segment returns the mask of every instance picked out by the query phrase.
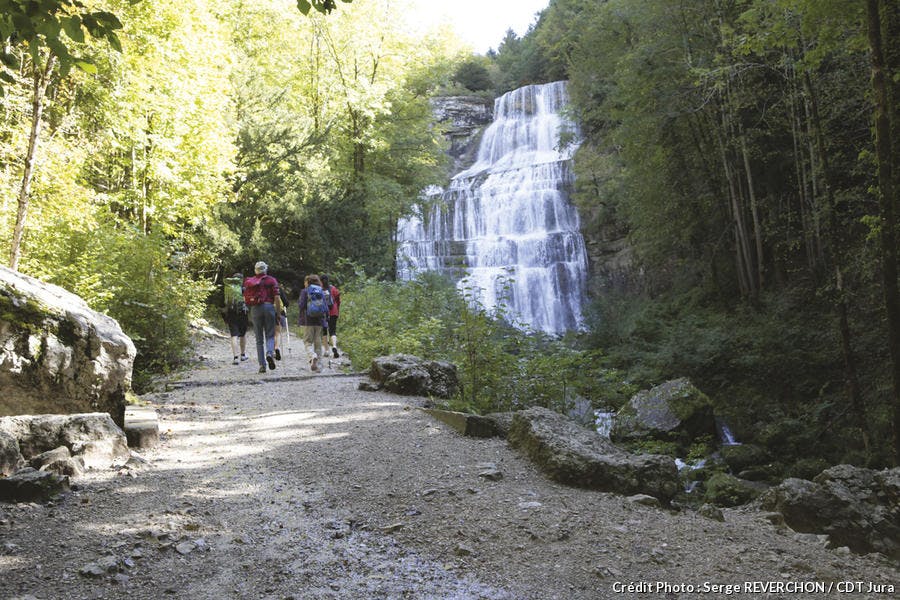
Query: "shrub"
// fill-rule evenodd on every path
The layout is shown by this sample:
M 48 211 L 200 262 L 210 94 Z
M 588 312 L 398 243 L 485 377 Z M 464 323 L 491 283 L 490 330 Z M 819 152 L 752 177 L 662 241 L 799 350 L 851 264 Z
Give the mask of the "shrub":
M 342 346 L 350 353 L 355 369 L 367 369 L 376 356 L 404 352 L 435 360 L 446 360 L 458 365 L 462 390 L 447 406 L 453 409 L 481 413 L 511 410 L 539 405 L 566 413 L 577 396 L 608 406 L 608 398 L 620 395 L 620 382 L 614 381 L 613 372 L 599 367 L 601 354 L 577 351 L 572 340 L 558 340 L 536 333 L 517 330 L 505 322 L 503 309 L 489 311 L 479 304 L 468 290 L 458 291 L 452 282 L 434 273 L 425 273 L 415 280 L 406 282 L 380 282 L 358 274 L 342 290 Z
M 28 256 L 29 273 L 61 286 L 84 298 L 91 307 L 116 319 L 124 331 L 135 343 L 137 354 L 134 366 L 133 385 L 139 393 L 150 380 L 153 374 L 169 371 L 181 362 L 190 343 L 189 321 L 200 314 L 208 289 L 172 263 L 172 252 L 162 235 L 145 235 L 135 231 L 101 223 L 96 228 L 83 230 L 68 224 L 62 224 L 44 233 L 49 239 Z

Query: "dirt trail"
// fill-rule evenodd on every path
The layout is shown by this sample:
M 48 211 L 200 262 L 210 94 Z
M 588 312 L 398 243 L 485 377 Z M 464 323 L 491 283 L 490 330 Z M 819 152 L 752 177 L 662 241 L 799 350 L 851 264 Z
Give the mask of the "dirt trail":
M 397 598 L 472 599 L 723 598 L 728 590 L 711 591 L 714 584 L 737 584 L 743 598 L 889 598 L 883 593 L 837 594 L 832 582 L 853 581 L 900 587 L 898 571 L 882 558 L 825 549 L 819 539 L 777 529 L 754 510 L 726 510 L 724 524 L 687 511 L 675 512 L 638 505 L 618 496 L 569 488 L 549 482 L 503 441 L 466 439 L 418 410 L 415 399 L 356 391 L 360 378 L 340 374 L 338 362 L 320 374 L 310 375 L 297 342 L 273 372 L 258 375 L 254 359 L 233 367 L 226 340 L 208 339 L 197 344 L 203 360 L 171 391 L 144 397 L 159 410 L 162 442 L 142 456 L 151 464 L 147 468 L 95 470 L 77 481 L 77 489 L 55 505 L 0 505 L 0 598 L 73 599 L 340 599 Z M 832 584 L 831 594 L 748 591 L 744 584 L 781 581 Z M 504 475 L 498 482 L 478 477 L 484 463 L 494 463 Z

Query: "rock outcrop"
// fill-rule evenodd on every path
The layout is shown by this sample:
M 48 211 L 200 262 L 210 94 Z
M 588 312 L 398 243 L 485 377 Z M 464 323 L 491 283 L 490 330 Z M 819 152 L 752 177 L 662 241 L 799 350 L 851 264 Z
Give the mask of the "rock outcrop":
M 61 447 L 67 448 L 71 457 L 77 457 L 81 464 L 89 468 L 94 467 L 105 468 L 117 460 L 127 460 L 130 455 L 125 434 L 112 420 L 108 413 L 93 413 L 72 415 L 26 415 L 0 418 L 0 431 L 17 440 L 21 455 L 27 461 L 44 453 L 57 450 Z
M 373 359 L 369 375 L 376 385 L 367 387 L 367 389 L 382 389 L 400 395 L 424 396 L 447 399 L 457 395 L 459 388 L 459 383 L 456 366 L 448 362 L 436 361 L 426 361 L 413 355 L 397 354 Z
M 828 535 L 830 543 L 835 547 L 845 546 L 858 553 L 879 552 L 895 559 L 900 559 L 900 467 L 881 471 L 877 471 L 846 465 L 838 465 L 822 472 L 812 481 L 792 477 L 765 492 L 761 498 L 761 508 L 781 514 L 786 525 L 798 532 Z
M 533 407 L 514 414 L 508 437 L 509 443 L 522 451 L 552 479 L 566 484 L 626 495 L 649 494 L 667 503 L 678 492 L 679 486 L 676 466 L 672 458 L 656 455 L 636 455 L 625 452 L 594 431 L 583 428 L 566 417 L 543 407 Z
M 431 98 L 431 104 L 436 120 L 445 126 L 445 135 L 451 143 L 448 153 L 454 161 L 452 173 L 460 172 L 474 162 L 478 139 L 484 127 L 490 124 L 493 118 L 493 101 L 477 96 L 443 96 Z
M 708 397 L 684 378 L 666 382 L 649 390 L 644 390 L 634 395 L 627 404 L 620 409 L 610 434 L 612 440 L 616 442 L 634 443 L 647 439 L 675 444 L 680 455 L 685 455 L 693 441 L 702 438 L 715 441 L 717 433 L 712 404 Z
M 135 347 L 114 319 L 90 309 L 83 299 L 57 286 L 46 283 L 0 266 L 0 390 L 0 415 L 33 414 L 67 414 L 99 411 L 109 413 L 120 426 L 124 421 L 125 393 L 130 387 Z

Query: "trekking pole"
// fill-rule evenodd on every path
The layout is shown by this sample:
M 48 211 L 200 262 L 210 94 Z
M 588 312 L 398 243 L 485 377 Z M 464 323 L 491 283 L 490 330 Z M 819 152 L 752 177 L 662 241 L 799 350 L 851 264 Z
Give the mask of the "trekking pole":
M 288 354 L 291 354 L 290 337 L 289 328 L 288 323 L 289 319 L 287 315 L 285 315 L 285 331 L 286 343 Z

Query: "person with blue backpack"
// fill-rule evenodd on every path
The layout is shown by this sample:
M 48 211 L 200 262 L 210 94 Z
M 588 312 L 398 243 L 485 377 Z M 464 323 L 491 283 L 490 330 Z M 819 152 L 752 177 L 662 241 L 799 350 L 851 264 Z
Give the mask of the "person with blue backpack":
M 310 371 L 317 372 L 321 370 L 321 360 L 323 355 L 322 338 L 323 327 L 327 327 L 327 319 L 329 310 L 321 280 L 316 274 L 306 275 L 304 282 L 304 289 L 300 292 L 299 303 L 299 325 L 303 327 L 305 344 L 313 346 L 313 353 L 310 359 Z

